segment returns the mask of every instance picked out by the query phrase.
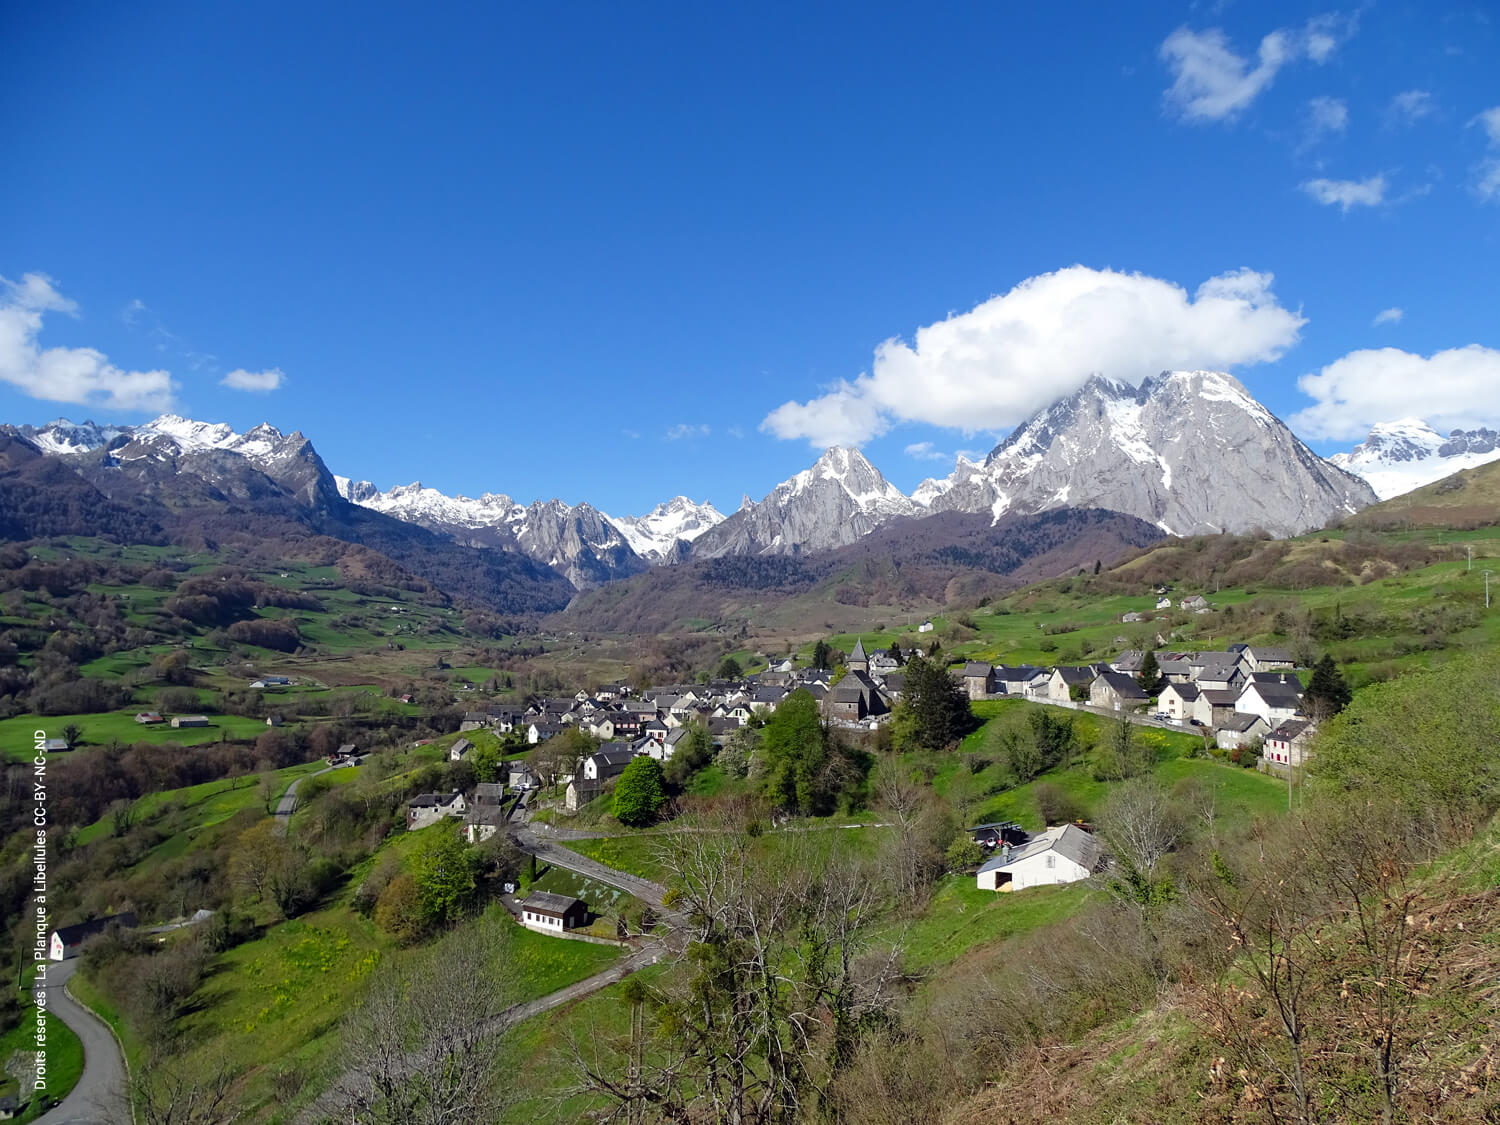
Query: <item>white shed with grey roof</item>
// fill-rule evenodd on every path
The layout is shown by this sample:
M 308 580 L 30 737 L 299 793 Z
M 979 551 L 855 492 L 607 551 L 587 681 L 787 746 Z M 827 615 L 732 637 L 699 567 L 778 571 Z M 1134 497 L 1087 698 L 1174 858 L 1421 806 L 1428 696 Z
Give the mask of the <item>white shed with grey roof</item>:
M 1080 827 L 1069 824 L 1051 828 L 1033 837 L 1024 845 L 1014 848 L 1003 848 L 980 867 L 977 878 L 978 889 L 1007 892 L 1038 886 L 1068 883 L 1086 879 L 1101 867 L 1104 857 L 1103 847 L 1092 834 Z

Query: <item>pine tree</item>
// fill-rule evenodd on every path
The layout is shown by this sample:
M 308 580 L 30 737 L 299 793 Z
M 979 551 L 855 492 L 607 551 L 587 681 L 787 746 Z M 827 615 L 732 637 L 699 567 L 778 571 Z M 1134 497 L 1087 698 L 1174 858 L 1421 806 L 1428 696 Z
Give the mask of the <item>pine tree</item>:
M 1342 711 L 1351 702 L 1352 692 L 1337 666 L 1331 654 L 1325 654 L 1314 667 L 1311 679 L 1305 693 L 1305 704 L 1309 713 L 1316 719 L 1325 719 Z
M 1149 695 L 1155 695 L 1161 687 L 1162 677 L 1159 664 L 1154 650 L 1150 650 L 1146 654 L 1138 677 L 1141 689 Z

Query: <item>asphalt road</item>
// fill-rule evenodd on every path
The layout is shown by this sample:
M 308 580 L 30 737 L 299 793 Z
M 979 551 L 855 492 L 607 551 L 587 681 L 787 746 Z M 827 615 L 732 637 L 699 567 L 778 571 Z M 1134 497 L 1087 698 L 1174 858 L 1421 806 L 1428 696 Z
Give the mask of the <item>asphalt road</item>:
M 38 1125 L 129 1125 L 131 1117 L 125 1095 L 126 1087 L 124 1062 L 113 1034 L 105 1023 L 78 1003 L 65 991 L 64 986 L 80 963 L 75 959 L 48 964 L 48 1005 L 50 1010 L 78 1035 L 84 1050 L 84 1069 L 79 1082 L 61 1104 L 35 1120 Z

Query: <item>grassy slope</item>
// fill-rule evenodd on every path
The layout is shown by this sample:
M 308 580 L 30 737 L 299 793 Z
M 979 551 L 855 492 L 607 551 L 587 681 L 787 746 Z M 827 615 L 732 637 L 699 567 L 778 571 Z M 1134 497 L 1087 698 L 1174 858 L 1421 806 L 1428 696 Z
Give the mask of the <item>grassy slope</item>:
M 49 1012 L 46 1016 L 47 1036 L 47 1088 L 45 1092 L 54 1102 L 61 1101 L 77 1083 L 83 1068 L 83 1049 L 78 1037 L 58 1018 Z M 23 1009 L 19 1025 L 0 1036 L 0 1066 L 16 1052 L 30 1052 L 36 1049 L 32 1034 L 35 1026 L 36 1012 L 34 1005 L 29 1005 Z M 0 1094 L 15 1094 L 20 1099 L 30 1098 L 32 1091 L 19 1091 L 16 1083 L 8 1073 L 0 1074 Z M 14 1119 L 18 1124 L 31 1121 L 43 1111 L 33 1102 L 26 1110 Z

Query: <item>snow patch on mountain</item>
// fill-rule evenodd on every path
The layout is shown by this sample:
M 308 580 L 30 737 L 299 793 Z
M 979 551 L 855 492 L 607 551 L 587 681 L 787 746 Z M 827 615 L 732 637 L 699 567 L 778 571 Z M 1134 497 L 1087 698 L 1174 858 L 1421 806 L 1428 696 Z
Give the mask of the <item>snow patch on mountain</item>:
M 1421 419 L 1407 418 L 1373 426 L 1367 439 L 1348 452 L 1336 454 L 1329 458 L 1333 464 L 1366 480 L 1383 501 L 1439 480 L 1454 473 L 1500 459 L 1500 432 L 1486 429 L 1452 431 L 1446 438 Z
M 678 496 L 660 504 L 643 516 L 605 517 L 618 529 L 635 553 L 653 563 L 675 561 L 682 553 L 677 543 L 690 543 L 727 518 L 709 502 L 697 503 L 684 496 Z
M 1031 513 L 1062 506 L 1106 508 L 1139 517 L 1173 534 L 1262 529 L 1277 535 L 1292 535 L 1369 504 L 1376 498 L 1366 483 L 1317 457 L 1235 379 L 1219 371 L 1163 372 L 1137 387 L 1096 376 L 1077 391 L 1028 419 L 990 453 L 981 467 L 961 460 L 947 480 L 922 482 L 912 499 L 929 511 L 988 511 L 997 520 L 1008 512 Z

